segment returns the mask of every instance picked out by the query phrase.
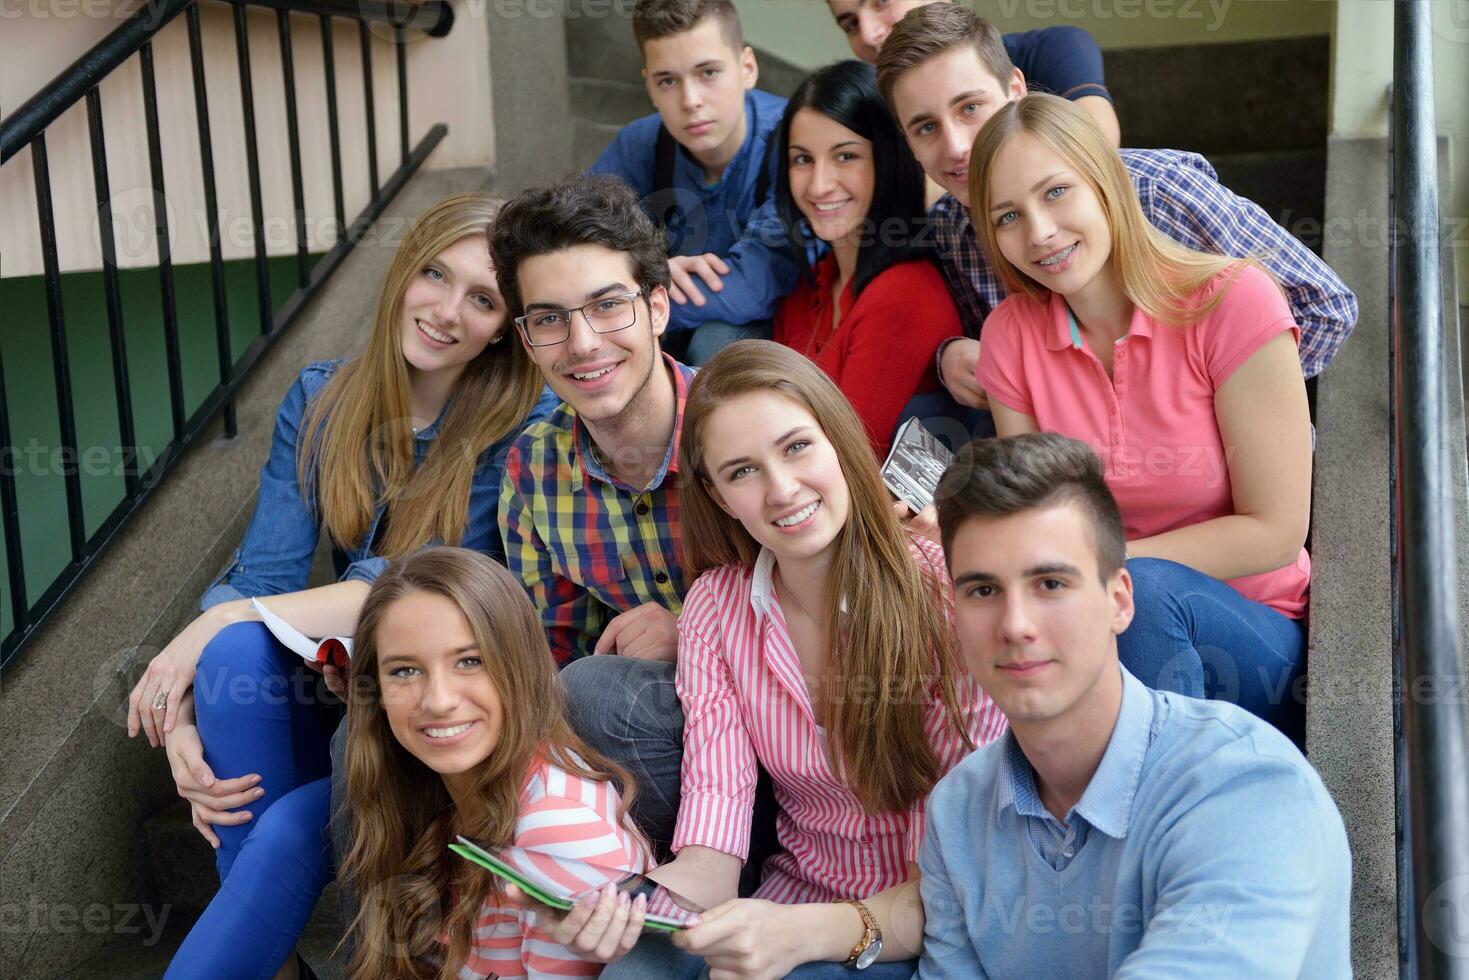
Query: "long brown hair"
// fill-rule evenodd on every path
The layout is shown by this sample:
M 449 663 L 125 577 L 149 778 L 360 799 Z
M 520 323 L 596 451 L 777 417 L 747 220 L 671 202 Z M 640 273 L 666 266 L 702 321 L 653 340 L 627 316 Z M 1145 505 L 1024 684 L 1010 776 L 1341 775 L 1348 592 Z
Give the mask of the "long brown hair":
M 761 547 L 742 524 L 714 502 L 704 461 L 703 432 L 715 408 L 750 392 L 772 391 L 800 404 L 817 420 L 834 449 L 852 499 L 848 517 L 837 538 L 825 613 L 831 645 L 827 675 L 828 748 L 834 772 L 841 775 L 868 813 L 900 811 L 927 794 L 943 773 L 924 726 L 930 683 L 936 680 L 951 722 L 970 745 L 958 695 L 954 637 L 945 617 L 944 582 L 914 561 L 906 533 L 896 518 L 861 421 L 839 388 L 810 360 L 787 347 L 768 341 L 740 341 L 721 350 L 695 377 L 686 400 L 679 466 L 689 476 L 679 490 L 686 561 L 691 578 L 706 570 L 733 564 L 753 568 Z M 847 613 L 841 611 L 843 597 L 850 597 Z
M 499 207 L 499 200 L 486 194 L 462 194 L 443 200 L 426 211 L 410 229 L 395 254 L 383 282 L 372 329 L 365 350 L 342 367 L 313 401 L 303 423 L 297 458 L 298 482 L 308 500 L 314 500 L 323 524 L 338 546 L 352 546 L 369 532 L 378 503 L 387 502 L 387 529 L 376 553 L 393 559 L 432 541 L 457 545 L 465 530 L 472 479 L 479 455 L 518 426 L 530 411 L 543 385 L 541 373 L 517 339 L 508 317 L 500 336 L 466 366 L 456 383 L 451 406 L 422 465 L 415 470 L 408 367 L 402 354 L 400 331 L 403 298 L 410 281 L 441 251 L 469 237 L 484 243 L 488 265 L 488 232 Z
M 1062 157 L 1096 193 L 1111 231 L 1111 268 L 1121 291 L 1138 309 L 1158 320 L 1180 326 L 1193 323 L 1213 309 L 1227 291 L 1227 287 L 1214 290 L 1202 303 L 1196 294 L 1220 273 L 1259 263 L 1252 257 L 1233 257 L 1196 251 L 1177 243 L 1155 228 L 1144 214 L 1134 186 L 1121 157 L 1086 112 L 1064 98 L 1033 93 L 1003 107 L 982 127 L 971 152 L 969 176 L 971 219 L 986 256 L 1008 291 L 1043 299 L 1051 292 L 1015 267 L 1001 252 L 990 210 L 993 199 L 989 184 L 997 155 L 1006 144 L 1021 133 L 1032 135 Z
M 613 783 L 621 788 L 620 815 L 624 822 L 637 789 L 626 772 L 582 742 L 566 720 L 564 691 L 538 617 L 519 582 L 505 568 L 477 551 L 433 546 L 390 565 L 372 587 L 359 617 L 353 656 L 346 753 L 347 808 L 354 825 L 341 873 L 363 899 L 351 929 L 357 944 L 347 972 L 353 977 L 456 977 L 471 947 L 473 926 L 486 900 L 497 894 L 494 877 L 446 849 L 457 833 L 496 847 L 512 843 L 524 776 L 541 757 L 576 776 Z M 498 743 L 475 774 L 475 812 L 457 812 L 441 777 L 406 750 L 394 736 L 382 706 L 376 631 L 388 609 L 398 600 L 419 591 L 452 600 L 467 620 L 504 710 Z M 441 957 L 442 965 L 435 971 L 429 961 Z M 437 939 L 447 932 L 447 950 Z

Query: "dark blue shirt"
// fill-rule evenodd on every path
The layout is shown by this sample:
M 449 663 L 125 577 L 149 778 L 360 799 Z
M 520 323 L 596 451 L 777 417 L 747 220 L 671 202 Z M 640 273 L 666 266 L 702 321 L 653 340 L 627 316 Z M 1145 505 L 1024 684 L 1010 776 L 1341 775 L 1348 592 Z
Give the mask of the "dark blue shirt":
M 1023 74 L 1030 91 L 1052 94 L 1072 100 L 1087 96 L 1097 96 L 1112 100 L 1105 86 L 1101 51 L 1087 30 L 1072 26 L 1059 26 L 1003 35 L 1003 42 L 1012 62 Z
M 717 181 L 706 184 L 702 166 L 676 144 L 672 192 L 683 216 L 677 227 L 669 227 L 669 255 L 688 256 L 715 253 L 731 267 L 720 292 L 705 291 L 707 305 L 673 304 L 670 328 L 689 329 L 711 319 L 740 324 L 771 318 L 780 299 L 794 288 L 799 268 L 786 247 L 786 237 L 774 207 L 775 162 L 772 158 L 772 147 L 787 100 L 758 90 L 750 90 L 745 97 L 746 138 Z M 626 125 L 587 173 L 618 176 L 645 199 L 652 195 L 660 117 L 656 112 Z M 768 190 L 763 200 L 755 200 L 761 169 L 766 169 Z

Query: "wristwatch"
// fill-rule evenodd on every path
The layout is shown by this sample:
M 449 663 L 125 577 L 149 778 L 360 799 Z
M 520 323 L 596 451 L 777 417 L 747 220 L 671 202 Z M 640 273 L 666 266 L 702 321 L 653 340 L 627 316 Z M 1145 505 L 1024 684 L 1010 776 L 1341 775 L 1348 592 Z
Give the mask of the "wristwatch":
M 864 933 L 852 950 L 850 955 L 843 965 L 848 968 L 863 970 L 877 960 L 884 947 L 882 933 L 876 919 L 864 903 L 855 899 L 842 899 L 837 903 L 850 905 L 858 911 L 864 923 Z

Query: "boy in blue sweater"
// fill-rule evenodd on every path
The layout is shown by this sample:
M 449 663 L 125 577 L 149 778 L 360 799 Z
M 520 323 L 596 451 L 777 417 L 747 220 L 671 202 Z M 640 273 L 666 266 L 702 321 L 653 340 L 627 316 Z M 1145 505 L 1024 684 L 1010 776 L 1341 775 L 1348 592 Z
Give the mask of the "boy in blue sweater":
M 651 215 L 668 229 L 672 307 L 665 347 L 681 353 L 686 363 L 700 364 L 732 339 L 770 336 L 770 323 L 778 301 L 794 287 L 798 270 L 773 204 L 774 173 L 769 144 L 784 112 L 785 99 L 754 89 L 759 74 L 753 51 L 744 43 L 738 14 L 730 0 L 637 0 L 632 26 L 643 57 L 643 76 L 656 113 L 628 124 L 587 172 L 617 175 L 638 193 Z
M 960 452 L 938 489 L 940 527 L 955 594 L 956 623 L 966 665 L 1011 720 L 1011 732 L 968 757 L 937 785 L 929 799 L 927 832 L 920 852 L 921 890 L 926 919 L 920 978 L 1336 978 L 1349 976 L 1350 857 L 1343 824 L 1322 780 L 1282 734 L 1236 706 L 1148 690 L 1119 665 L 1115 638 L 1131 623 L 1133 606 L 1122 522 L 1096 456 L 1084 444 L 1052 433 L 974 442 Z

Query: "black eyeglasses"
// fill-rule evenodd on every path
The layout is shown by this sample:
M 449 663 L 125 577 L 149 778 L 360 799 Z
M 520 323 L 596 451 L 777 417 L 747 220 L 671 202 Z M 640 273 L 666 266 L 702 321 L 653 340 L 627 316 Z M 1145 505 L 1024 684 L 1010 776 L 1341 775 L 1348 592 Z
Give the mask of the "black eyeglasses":
M 553 346 L 569 339 L 572 314 L 580 312 L 592 331 L 598 334 L 607 334 L 625 329 L 636 323 L 636 300 L 646 290 L 640 289 L 629 293 L 602 297 L 578 308 L 558 310 L 542 310 L 515 318 L 515 322 L 531 347 Z

